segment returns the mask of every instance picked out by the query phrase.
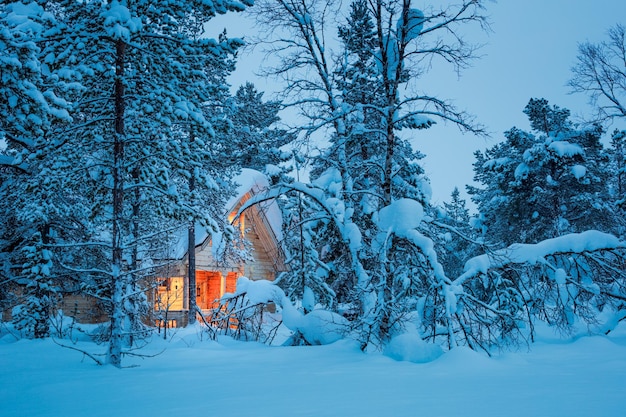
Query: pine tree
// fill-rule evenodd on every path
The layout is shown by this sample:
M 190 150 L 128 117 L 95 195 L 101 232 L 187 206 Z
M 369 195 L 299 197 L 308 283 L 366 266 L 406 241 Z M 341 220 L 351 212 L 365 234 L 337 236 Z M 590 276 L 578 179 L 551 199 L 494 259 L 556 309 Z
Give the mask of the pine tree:
M 470 220 L 469 210 L 466 206 L 466 201 L 461 198 L 459 188 L 455 187 L 451 194 L 451 201 L 448 203 L 443 202 L 447 217 L 456 224 L 461 225 L 468 225 Z
M 609 153 L 611 162 L 611 171 L 613 174 L 611 179 L 612 195 L 616 201 L 616 205 L 622 208 L 626 208 L 626 131 L 622 130 L 623 131 L 615 130 L 611 138 Z
M 43 233 L 35 233 L 28 245 L 23 248 L 25 262 L 22 268 L 23 280 L 25 284 L 23 302 L 13 309 L 13 319 L 16 329 L 23 331 L 29 337 L 44 338 L 50 335 L 50 322 L 59 288 L 55 284 L 52 275 L 52 252 L 44 246 L 48 243 L 44 238 L 48 232 L 47 230 Z
M 89 229 L 99 238 L 91 243 L 108 252 L 108 265 L 69 265 L 73 270 L 85 272 L 97 269 L 102 277 L 93 282 L 105 284 L 105 288 L 92 288 L 109 301 L 110 339 L 107 362 L 120 367 L 123 346 L 140 322 L 141 300 L 135 296 L 143 292 L 140 278 L 150 270 L 145 268 L 156 252 L 155 244 L 163 222 L 177 220 L 187 222 L 201 215 L 209 228 L 216 227 L 223 212 L 220 206 L 227 198 L 222 195 L 212 201 L 213 206 L 199 214 L 194 211 L 198 203 L 189 196 L 203 189 L 219 194 L 219 176 L 212 178 L 204 168 L 212 149 L 224 149 L 209 142 L 216 136 L 210 120 L 202 110 L 213 97 L 212 77 L 221 78 L 213 64 L 225 60 L 242 42 L 235 39 L 218 41 L 197 36 L 204 23 L 217 13 L 242 10 L 248 2 L 170 2 L 154 4 L 143 2 L 88 2 L 58 1 L 54 10 L 59 21 L 57 41 L 49 44 L 45 52 L 48 68 L 62 75 L 58 83 L 79 87 L 72 91 L 74 126 L 69 130 L 56 132 L 68 145 L 68 164 L 77 167 L 68 178 L 70 189 L 77 191 L 86 182 L 92 204 Z M 195 179 L 195 187 L 181 187 L 177 179 L 186 175 Z
M 611 139 L 610 146 L 607 152 L 609 156 L 609 177 L 608 181 L 610 196 L 610 200 L 617 215 L 617 225 L 613 233 L 620 237 L 624 237 L 626 232 L 626 162 L 626 131 L 622 130 L 615 130 L 612 135 Z
M 524 112 L 528 115 L 533 133 L 514 128 L 505 133 L 506 140 L 482 153 L 476 152 L 477 160 L 474 165 L 476 181 L 483 184 L 483 188 L 471 188 L 470 191 L 488 228 L 487 235 L 489 241 L 507 245 L 515 242 L 532 243 L 569 233 L 592 229 L 610 232 L 615 224 L 615 213 L 608 203 L 607 176 L 607 158 L 600 141 L 602 129 L 596 126 L 580 130 L 575 128 L 569 120 L 569 110 L 549 105 L 545 99 L 531 99 Z
M 44 70 L 42 46 L 57 23 L 54 17 L 36 2 L 24 3 L 18 1 L 0 5 L 0 62 L 2 81 L 0 88 L 0 138 L 5 145 L 0 153 L 0 188 L 2 195 L 0 209 L 5 220 L 0 227 L 0 252 L 3 282 L 24 285 L 24 297 L 15 311 L 16 324 L 32 337 L 45 337 L 48 333 L 48 321 L 54 297 L 49 294 L 53 288 L 59 289 L 51 265 L 53 253 L 46 245 L 52 240 L 55 227 L 60 222 L 72 218 L 71 197 L 58 194 L 57 183 L 48 176 L 55 167 L 55 161 L 63 157 L 59 149 L 63 144 L 49 134 L 52 126 L 61 126 L 70 121 L 68 103 L 58 95 L 62 92 L 55 82 L 58 74 Z
M 232 157 L 236 163 L 243 167 L 265 172 L 276 180 L 280 177 L 280 170 L 279 166 L 290 159 L 291 154 L 280 149 L 295 139 L 294 135 L 276 126 L 280 120 L 278 113 L 281 107 L 281 103 L 276 101 L 263 101 L 263 92 L 259 92 L 251 82 L 240 86 L 230 101 L 230 107 L 227 112 L 232 125 L 233 142 L 235 147 Z
M 466 201 L 460 196 L 460 192 L 456 186 L 450 195 L 451 201 L 443 203 L 443 209 L 439 211 L 438 221 L 442 226 L 435 240 L 441 248 L 438 252 L 440 261 L 449 277 L 456 277 L 462 274 L 465 261 L 475 254 L 478 244 L 478 238 L 475 231 L 470 224 L 470 215 L 469 210 L 466 206 Z

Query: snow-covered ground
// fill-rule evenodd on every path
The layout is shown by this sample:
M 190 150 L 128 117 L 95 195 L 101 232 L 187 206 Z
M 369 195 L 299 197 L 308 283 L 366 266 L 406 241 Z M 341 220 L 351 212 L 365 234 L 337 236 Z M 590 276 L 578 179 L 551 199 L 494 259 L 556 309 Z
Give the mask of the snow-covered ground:
M 51 340 L 33 341 L 16 339 L 10 335 L 0 338 L 0 416 L 122 417 L 127 416 L 210 416 L 221 415 L 249 417 L 312 416 L 465 416 L 624 416 L 626 412 L 626 322 L 607 336 L 579 337 L 566 342 L 546 336 L 529 351 L 525 347 L 514 353 L 503 353 L 493 358 L 459 347 L 426 364 L 396 361 L 380 354 L 362 353 L 352 343 L 340 341 L 331 345 L 311 347 L 272 347 L 222 338 L 218 342 L 208 341 L 197 328 L 180 330 L 168 342 L 155 338 L 141 353 L 163 353 L 151 358 L 126 357 L 124 364 L 140 366 L 124 369 L 98 366 L 79 352 L 60 347 Z M 104 347 L 81 341 L 77 346 L 94 352 L 103 351 Z

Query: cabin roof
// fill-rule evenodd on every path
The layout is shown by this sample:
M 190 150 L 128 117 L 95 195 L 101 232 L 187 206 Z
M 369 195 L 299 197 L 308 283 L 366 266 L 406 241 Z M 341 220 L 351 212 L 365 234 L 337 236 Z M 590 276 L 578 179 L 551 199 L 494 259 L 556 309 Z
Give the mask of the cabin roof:
M 251 169 L 245 168 L 241 170 L 240 174 L 233 178 L 233 182 L 238 185 L 234 196 L 230 198 L 226 204 L 227 211 L 224 214 L 225 218 L 236 209 L 245 197 L 261 193 L 269 189 L 269 183 L 266 176 L 261 172 Z M 281 241 L 282 237 L 282 215 L 276 202 L 272 200 L 270 203 L 264 203 L 263 211 L 271 230 L 277 241 Z M 186 255 L 188 250 L 187 233 L 187 228 L 183 227 L 176 234 L 171 252 L 173 259 L 183 259 Z M 197 222 L 196 227 L 195 246 L 197 247 L 203 244 L 212 237 L 206 228 Z

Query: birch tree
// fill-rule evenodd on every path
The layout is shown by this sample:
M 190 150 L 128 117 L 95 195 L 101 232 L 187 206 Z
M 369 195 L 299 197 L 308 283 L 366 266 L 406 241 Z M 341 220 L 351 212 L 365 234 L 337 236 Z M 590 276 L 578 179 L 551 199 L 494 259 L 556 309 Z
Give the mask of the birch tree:
M 430 194 L 428 182 L 417 162 L 421 156 L 407 142 L 408 133 L 429 128 L 439 120 L 452 122 L 464 130 L 479 134 L 484 132 L 468 114 L 454 107 L 450 102 L 425 93 L 427 86 L 421 85 L 420 80 L 432 60 L 440 58 L 452 64 L 454 70 L 461 70 L 474 58 L 475 47 L 463 40 L 459 29 L 465 22 L 486 26 L 482 1 L 466 1 L 454 6 L 419 11 L 408 1 L 356 1 L 352 3 L 348 23 L 340 25 L 340 45 L 335 48 L 330 36 L 339 23 L 333 17 L 341 14 L 335 2 L 313 2 L 305 0 L 268 0 L 257 3 L 256 14 L 261 26 L 267 28 L 266 38 L 270 53 L 281 61 L 269 72 L 284 79 L 287 103 L 298 107 L 308 122 L 301 132 L 306 137 L 324 136 L 331 145 L 317 160 L 312 186 L 282 184 L 279 188 L 307 194 L 333 229 L 334 239 L 319 238 L 327 249 L 317 256 L 337 272 L 332 275 L 352 288 L 344 302 L 353 306 L 357 317 L 353 324 L 365 349 L 368 345 L 383 346 L 396 331 L 401 331 L 410 311 L 416 309 L 416 301 L 429 288 L 435 288 L 449 299 L 452 295 L 448 288 L 449 282 L 438 261 L 420 214 L 428 204 Z M 414 212 L 416 221 L 410 221 L 411 227 L 396 229 L 384 219 L 403 208 Z M 450 326 L 450 345 L 454 344 L 454 332 Z
M 572 68 L 572 77 L 568 83 L 572 91 L 588 95 L 590 103 L 596 111 L 594 119 L 598 121 L 609 121 L 618 118 L 626 118 L 626 28 L 620 23 L 608 29 L 608 40 L 598 43 L 584 42 L 579 44 L 576 64 Z

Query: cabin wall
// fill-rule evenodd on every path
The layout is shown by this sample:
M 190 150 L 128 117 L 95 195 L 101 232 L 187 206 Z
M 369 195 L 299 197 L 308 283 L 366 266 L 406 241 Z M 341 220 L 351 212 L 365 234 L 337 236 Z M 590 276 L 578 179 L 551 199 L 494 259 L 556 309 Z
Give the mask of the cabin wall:
M 258 280 L 263 279 L 271 281 L 275 280 L 276 276 L 276 272 L 273 261 L 267 252 L 259 235 L 254 229 L 251 228 L 246 231 L 246 240 L 251 244 L 251 254 L 253 261 L 245 262 L 243 274 L 247 277 L 253 280 Z
M 62 310 L 64 316 L 71 317 L 77 321 L 84 324 L 92 324 L 104 322 L 108 320 L 108 315 L 103 307 L 94 297 L 78 294 L 65 294 L 56 308 Z
M 88 324 L 100 323 L 108 320 L 108 316 L 102 304 L 94 298 L 90 296 L 77 294 L 64 294 L 53 307 L 53 315 L 62 312 L 63 316 L 73 318 L 78 322 Z M 14 306 L 20 304 L 23 291 L 23 286 L 16 286 L 12 289 L 11 300 L 0 313 L 0 317 L 1 321 L 8 322 L 12 321 L 13 317 L 12 312 Z

